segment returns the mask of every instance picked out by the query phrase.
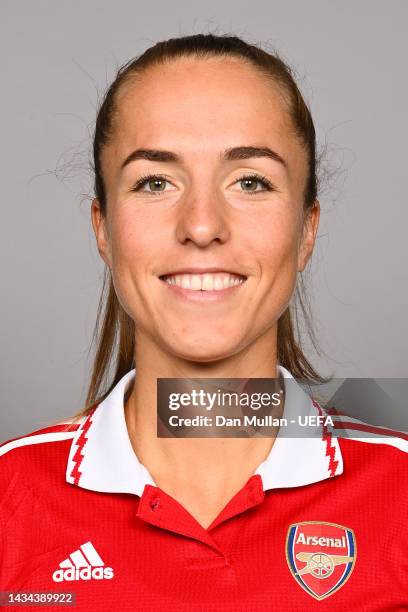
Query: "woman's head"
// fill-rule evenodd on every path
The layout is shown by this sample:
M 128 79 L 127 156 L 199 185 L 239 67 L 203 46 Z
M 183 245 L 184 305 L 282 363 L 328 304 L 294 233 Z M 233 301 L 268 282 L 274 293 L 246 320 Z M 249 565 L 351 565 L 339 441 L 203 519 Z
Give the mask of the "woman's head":
M 318 222 L 315 133 L 312 119 L 288 67 L 278 58 L 235 37 L 218 37 L 210 34 L 179 38 L 159 43 L 123 67 L 104 98 L 97 118 L 94 143 L 95 197 L 92 206 L 92 218 L 99 248 L 111 278 L 100 341 L 88 401 L 92 400 L 112 355 L 115 325 L 119 323 L 119 345 L 115 378 L 110 387 L 133 365 L 135 332 L 169 353 L 194 361 L 208 362 L 228 357 L 263 339 L 282 365 L 287 366 L 296 375 L 319 378 L 295 342 L 289 306 L 298 278 L 312 253 Z M 228 298 L 205 305 L 176 295 L 160 277 L 188 268 L 215 268 L 242 275 L 247 279 Z

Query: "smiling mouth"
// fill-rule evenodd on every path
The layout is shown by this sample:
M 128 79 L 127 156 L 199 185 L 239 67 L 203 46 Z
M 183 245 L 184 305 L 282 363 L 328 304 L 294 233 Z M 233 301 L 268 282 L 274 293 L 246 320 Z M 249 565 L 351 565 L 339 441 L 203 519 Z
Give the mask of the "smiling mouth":
M 220 273 L 186 274 L 163 275 L 158 278 L 170 285 L 174 285 L 178 287 L 192 291 L 203 292 L 223 291 L 242 284 L 246 281 L 247 277 L 226 272 Z

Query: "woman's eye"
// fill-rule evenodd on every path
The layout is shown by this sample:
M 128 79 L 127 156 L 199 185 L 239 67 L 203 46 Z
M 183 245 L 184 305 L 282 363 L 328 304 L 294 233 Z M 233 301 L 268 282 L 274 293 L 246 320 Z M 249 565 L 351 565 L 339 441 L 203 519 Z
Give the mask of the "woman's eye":
M 170 184 L 166 177 L 161 175 L 148 175 L 142 177 L 136 181 L 135 185 L 133 186 L 132 191 L 136 192 L 141 191 L 149 193 L 160 193 L 165 191 L 166 184 Z
M 265 177 L 261 177 L 257 175 L 245 175 L 238 180 L 243 191 L 250 194 L 257 193 L 265 191 L 270 191 L 274 190 L 272 183 Z M 259 186 L 263 187 L 260 189 L 256 188 Z

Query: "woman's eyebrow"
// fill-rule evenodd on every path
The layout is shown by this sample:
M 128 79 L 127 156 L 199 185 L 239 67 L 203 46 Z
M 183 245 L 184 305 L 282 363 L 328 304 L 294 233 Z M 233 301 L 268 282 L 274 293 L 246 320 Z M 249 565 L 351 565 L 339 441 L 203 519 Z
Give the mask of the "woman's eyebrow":
M 266 146 L 259 147 L 255 146 L 241 146 L 230 148 L 225 150 L 221 157 L 225 161 L 232 161 L 253 158 L 266 157 L 278 162 L 287 168 L 287 162 L 276 152 Z M 133 161 L 141 159 L 150 161 L 163 162 L 183 163 L 183 157 L 171 151 L 156 149 L 137 149 L 128 155 L 121 165 L 121 171 L 127 165 Z

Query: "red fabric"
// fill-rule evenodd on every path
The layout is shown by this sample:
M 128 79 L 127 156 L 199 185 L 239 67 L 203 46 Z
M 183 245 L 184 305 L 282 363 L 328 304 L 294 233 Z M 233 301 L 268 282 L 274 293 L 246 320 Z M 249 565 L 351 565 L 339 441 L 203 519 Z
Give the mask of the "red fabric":
M 157 487 L 146 485 L 143 495 L 99 493 L 68 484 L 65 479 L 67 459 L 72 439 L 23 446 L 6 451 L 0 459 L 0 591 L 75 591 L 77 612 L 89 611 L 252 612 L 314 610 L 336 612 L 352 610 L 367 612 L 408 610 L 408 541 L 406 525 L 408 514 L 407 494 L 408 454 L 386 443 L 367 443 L 357 440 L 339 439 L 345 467 L 343 474 L 310 485 L 263 491 L 261 477 L 255 474 L 224 508 L 208 529 L 203 529 L 182 505 Z M 357 550 L 355 566 L 344 586 L 325 599 L 317 601 L 301 588 L 289 570 L 284 549 L 289 525 L 303 521 L 324 521 L 342 525 L 354 530 Z M 91 542 L 106 566 L 113 569 L 113 578 L 55 582 L 52 577 L 59 564 L 86 542 Z M 29 606 L 34 610 L 60 610 L 61 606 Z

